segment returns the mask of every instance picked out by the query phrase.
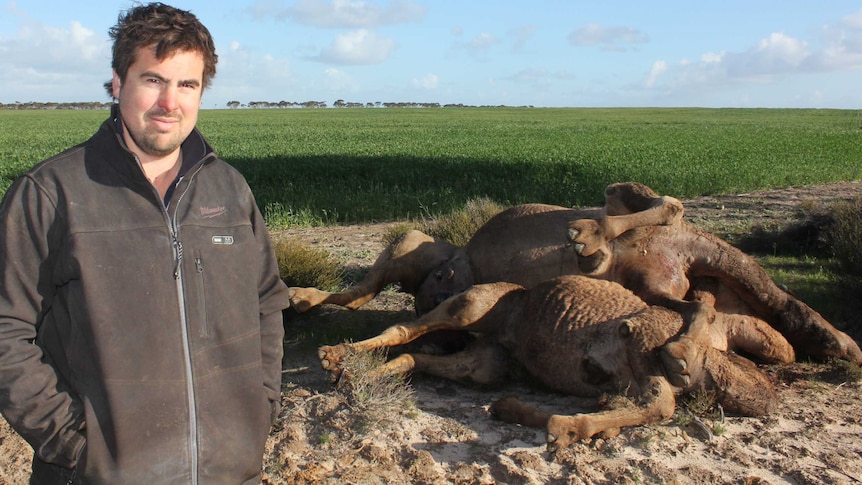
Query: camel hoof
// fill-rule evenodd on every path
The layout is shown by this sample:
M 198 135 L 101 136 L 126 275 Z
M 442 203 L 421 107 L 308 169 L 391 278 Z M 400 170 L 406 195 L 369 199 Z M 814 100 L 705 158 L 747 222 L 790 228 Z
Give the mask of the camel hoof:
M 590 256 L 600 249 L 605 243 L 601 227 L 598 221 L 590 219 L 582 219 L 571 222 L 568 231 L 568 237 L 578 255 L 583 256 Z
M 291 287 L 288 294 L 289 299 L 290 303 L 290 307 L 299 313 L 303 313 L 307 311 L 312 308 L 312 304 L 306 298 L 302 296 L 303 290 L 304 289 Z
M 318 349 L 318 356 L 323 370 L 329 372 L 337 379 L 340 375 L 342 371 L 340 367 L 341 361 L 344 354 L 344 349 L 340 346 L 323 346 Z
M 691 383 L 691 379 L 689 365 L 688 361 L 690 348 L 680 341 L 676 341 L 668 343 L 660 349 L 660 357 L 664 368 L 665 374 L 669 382 L 674 386 L 686 389 Z
M 329 352 L 327 347 L 321 347 L 318 351 L 318 355 L 321 365 L 324 370 L 330 370 L 332 366 L 332 362 L 329 361 L 328 356 Z

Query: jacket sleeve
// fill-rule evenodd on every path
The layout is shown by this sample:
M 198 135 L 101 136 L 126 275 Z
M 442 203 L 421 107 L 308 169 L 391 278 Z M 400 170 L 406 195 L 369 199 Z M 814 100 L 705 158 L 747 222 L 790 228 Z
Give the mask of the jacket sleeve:
M 273 420 L 277 417 L 280 407 L 284 328 L 282 310 L 290 307 L 288 289 L 280 277 L 277 261 L 263 217 L 255 206 L 253 218 L 253 226 L 260 250 L 260 260 L 262 265 L 260 274 L 259 291 L 262 360 L 265 379 L 264 384 L 271 403 L 273 407 Z
M 37 455 L 44 461 L 72 468 L 85 441 L 82 431 L 85 424 L 80 400 L 76 398 L 51 364 L 38 345 L 34 344 L 43 315 L 50 310 L 54 293 L 52 274 L 57 245 L 51 242 L 59 240 L 58 229 L 64 224 L 56 211 L 55 203 L 26 175 L 15 182 L 6 193 L 0 206 L 0 220 L 6 225 L 0 233 L 0 412 L 9 423 L 34 449 Z

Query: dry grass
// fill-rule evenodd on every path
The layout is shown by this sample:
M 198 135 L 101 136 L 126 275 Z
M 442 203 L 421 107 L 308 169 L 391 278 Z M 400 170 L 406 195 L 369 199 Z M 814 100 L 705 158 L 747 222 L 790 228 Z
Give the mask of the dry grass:
M 339 289 L 344 278 L 344 271 L 339 261 L 324 249 L 310 247 L 288 240 L 283 239 L 272 242 L 278 263 L 280 276 L 288 286 L 307 287 L 314 287 L 325 290 L 332 291 Z
M 461 210 L 457 210 L 433 220 L 424 222 L 419 229 L 432 236 L 440 238 L 458 246 L 464 246 L 476 231 L 489 219 L 504 209 L 504 206 L 488 198 L 469 199 Z
M 492 217 L 507 207 L 488 198 L 478 198 L 469 200 L 465 203 L 464 207 L 447 214 L 437 217 L 423 219 L 417 222 L 407 222 L 392 227 L 384 238 L 386 244 L 391 244 L 409 230 L 416 229 L 434 237 L 440 238 L 458 246 L 464 246 L 476 231 Z
M 839 202 L 832 207 L 833 223 L 827 228 L 827 235 L 833 255 L 839 262 L 844 272 L 862 278 L 862 227 L 862 196 L 858 196 L 851 201 Z
M 405 413 L 415 408 L 414 392 L 404 375 L 381 375 L 374 371 L 386 361 L 386 349 L 369 352 L 350 352 L 343 362 L 344 376 L 350 376 L 339 383 L 339 391 L 345 394 L 347 401 L 357 417 L 357 431 L 364 434 L 371 430 L 387 426 Z

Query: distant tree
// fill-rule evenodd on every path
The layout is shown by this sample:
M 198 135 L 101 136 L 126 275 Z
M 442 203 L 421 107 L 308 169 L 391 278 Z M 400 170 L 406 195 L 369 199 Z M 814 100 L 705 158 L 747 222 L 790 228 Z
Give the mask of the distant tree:
M 228 108 L 235 109 L 239 107 L 241 103 L 240 102 L 240 101 L 233 100 L 228 102 L 227 105 Z

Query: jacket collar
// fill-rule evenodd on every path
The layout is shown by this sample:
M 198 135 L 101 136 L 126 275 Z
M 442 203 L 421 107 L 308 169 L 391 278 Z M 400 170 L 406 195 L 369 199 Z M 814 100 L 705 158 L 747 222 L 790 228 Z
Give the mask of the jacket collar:
M 181 145 L 183 160 L 179 175 L 183 176 L 193 167 L 211 157 L 215 157 L 214 151 L 196 126 L 191 133 Z M 123 133 L 123 124 L 119 109 L 119 105 L 115 103 L 111 108 L 110 118 L 104 122 L 96 136 L 109 134 L 115 140 L 119 147 L 123 151 L 134 161 L 133 166 L 138 169 L 133 173 L 143 173 L 136 158 L 127 146 Z M 127 168 L 117 167 L 122 172 L 131 175 Z
M 154 194 L 161 204 L 167 203 L 160 199 L 150 183 L 146 178 L 137 158 L 128 148 L 124 140 L 122 124 L 118 107 L 116 103 L 111 109 L 110 117 L 103 122 L 97 133 L 82 145 L 86 147 L 85 164 L 92 177 L 104 177 L 106 172 L 112 172 L 119 176 L 128 187 L 147 197 Z M 217 155 L 196 127 L 182 144 L 183 160 L 181 175 L 188 174 L 200 166 L 215 160 Z M 111 178 L 105 178 L 102 183 L 110 183 Z M 113 183 L 118 182 L 113 178 Z

